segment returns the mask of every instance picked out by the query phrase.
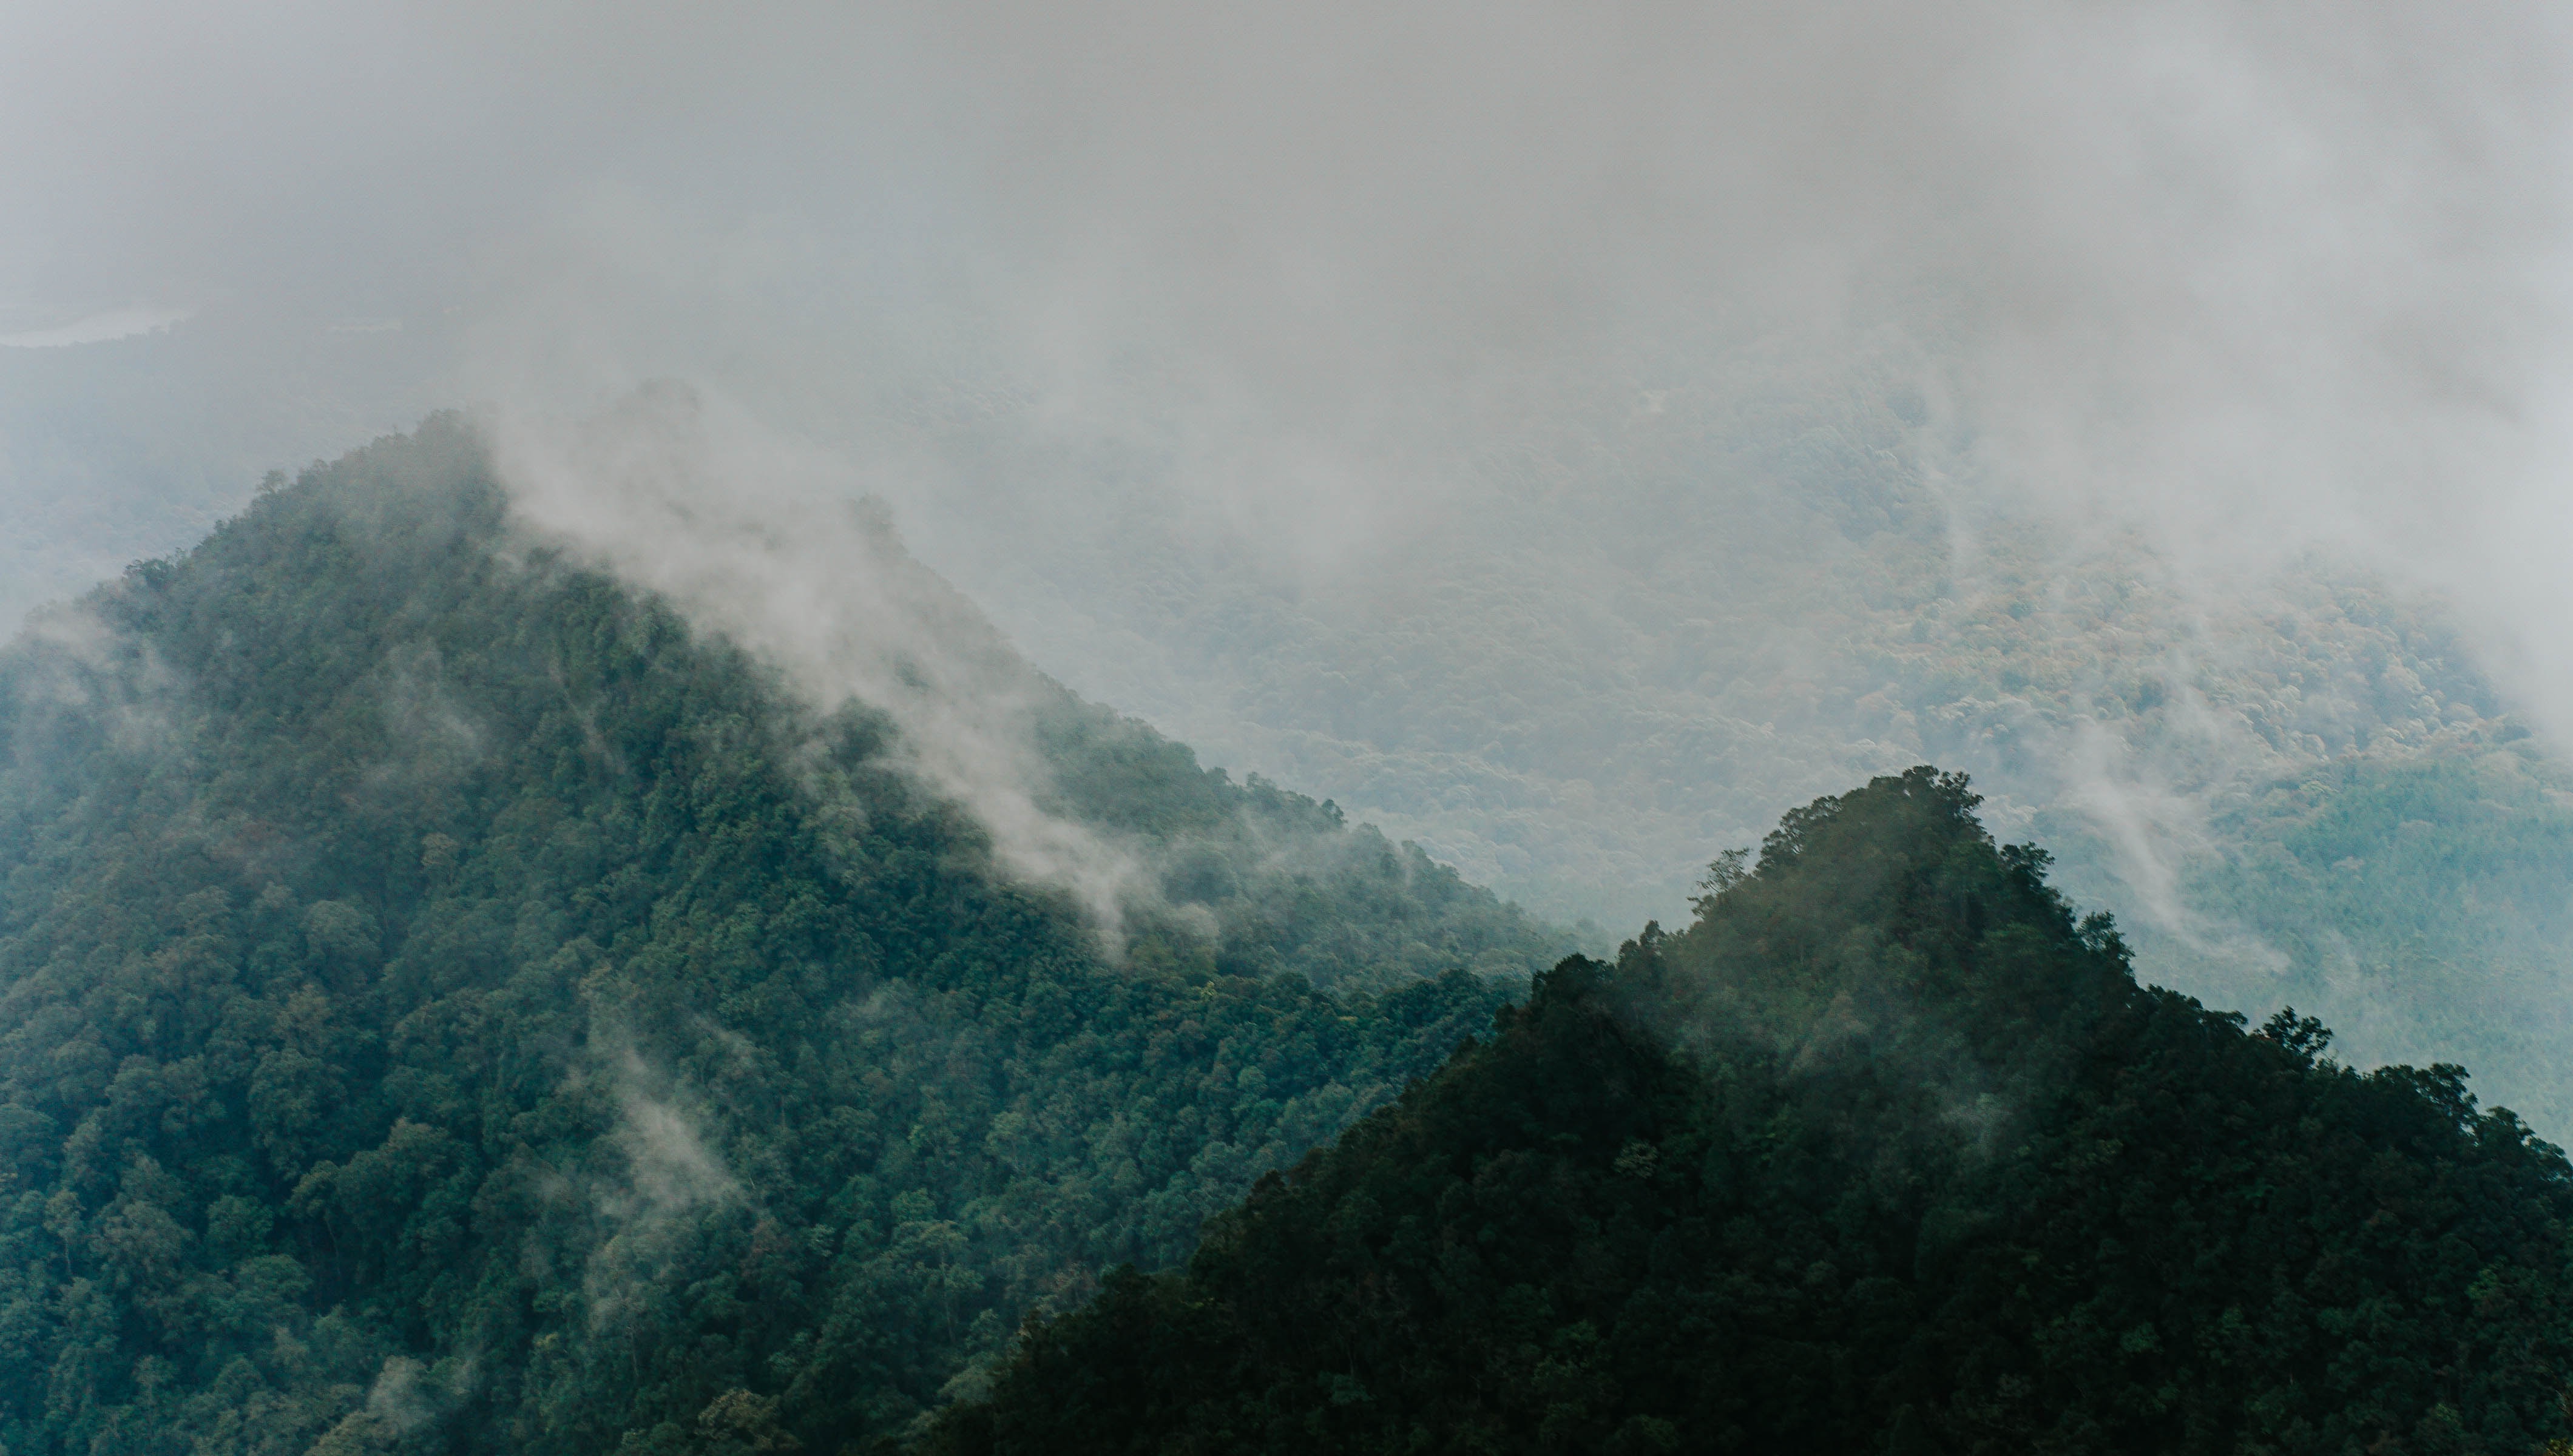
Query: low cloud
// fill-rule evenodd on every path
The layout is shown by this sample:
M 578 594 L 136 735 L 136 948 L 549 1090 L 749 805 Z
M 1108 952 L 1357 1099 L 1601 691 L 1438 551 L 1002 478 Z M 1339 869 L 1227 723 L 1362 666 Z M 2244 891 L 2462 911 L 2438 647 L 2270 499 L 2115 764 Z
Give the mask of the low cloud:
M 706 1211 L 744 1201 L 745 1191 L 705 1136 L 698 1119 L 654 1069 L 613 1029 L 602 1029 L 596 1040 L 605 1053 L 605 1066 L 590 1075 L 606 1079 L 619 1115 L 606 1141 L 624 1161 L 621 1175 L 601 1175 L 586 1189 L 606 1235 L 587 1251 L 583 1282 L 593 1334 L 632 1314 L 692 1250 L 695 1219 Z
M 892 756 L 933 792 L 963 805 L 990 835 L 993 854 L 1006 873 L 1073 893 L 1114 950 L 1121 932 L 1123 896 L 1146 883 L 1133 859 L 1087 830 L 1040 807 L 1049 774 L 1032 738 L 1033 716 L 1053 692 L 969 602 L 907 554 L 881 505 L 860 497 L 840 459 L 767 430 L 744 414 L 680 386 L 657 384 L 576 423 L 498 412 L 486 424 L 517 515 L 541 537 L 669 601 L 697 627 L 740 644 L 827 714 L 853 702 L 888 717 L 896 730 Z
M 187 321 L 197 312 L 195 308 L 170 309 L 140 304 L 93 314 L 60 326 L 0 335 L 0 348 L 23 349 L 51 349 L 109 342 L 160 332 Z
M 2173 597 L 2236 607 L 2319 558 L 2444 596 L 2495 702 L 2573 742 L 2573 589 L 2557 558 L 2572 527 L 2573 21 L 2560 6 L 2174 3 L 1736 6 L 1321 2 L 1255 13 L 1157 0 L 1070 9 L 1009 0 L 705 10 L 468 4 L 358 12 L 255 3 L 214 22 L 162 0 L 0 16 L 0 325 L 31 341 L 135 299 L 206 299 L 205 313 L 135 352 L 228 333 L 177 384 L 111 389 L 108 350 L 13 351 L 99 417 L 0 460 L 18 500 L 96 497 L 83 440 L 207 432 L 175 399 L 288 399 L 251 435 L 280 461 L 349 444 L 422 398 L 503 400 L 502 454 L 528 520 L 778 664 L 819 705 L 861 695 L 896 719 L 915 772 L 988 823 L 1001 861 L 1114 917 L 1122 858 L 1045 813 L 1011 693 L 849 503 L 886 498 L 925 560 L 991 609 L 1049 671 L 1246 765 L 1336 795 L 1487 875 L 1534 887 L 1559 849 L 1597 863 L 1575 894 L 1601 907 L 1805 796 L 1905 761 L 1952 708 L 1979 734 L 2016 710 L 1921 697 L 1830 743 L 1716 681 L 1605 747 L 1548 723 L 1573 771 L 1482 733 L 1405 757 L 1366 718 L 1544 717 L 1551 697 L 1630 688 L 1585 640 L 1578 671 L 1377 692 L 1461 656 L 1432 631 L 1555 632 L 1629 607 L 1638 578 L 1719 560 L 1678 615 L 1720 618 L 1729 574 L 1769 577 L 1768 656 L 1727 660 L 1750 686 L 1813 687 L 1833 646 L 1813 602 L 1848 543 L 1796 516 L 1849 472 L 1802 447 L 1853 394 L 1900 398 L 1901 428 L 1860 440 L 1951 517 L 1956 575 L 1976 572 L 1992 517 L 2047 522 L 2063 579 L 2094 576 L 2131 539 Z M 2162 904 L 2212 785 L 2346 750 L 2317 713 L 2298 718 L 2296 753 L 2235 727 L 2190 735 L 2178 704 L 2140 738 L 2116 713 L 2021 735 L 2025 794 L 1975 765 L 2009 812 L 2056 788 L 2112 842 L 2144 904 Z M 553 424 L 664 375 L 700 388 L 696 422 Z M 1284 657 L 1358 704 L 1339 725 L 1255 676 Z M 1618 769 L 1650 757 L 1728 784 L 1675 810 Z M 81 559 L 117 559 L 134 511 L 82 527 Z M 1673 630 L 1648 653 L 1714 661 L 1726 643 Z M 25 389 L 47 431 L 78 412 Z

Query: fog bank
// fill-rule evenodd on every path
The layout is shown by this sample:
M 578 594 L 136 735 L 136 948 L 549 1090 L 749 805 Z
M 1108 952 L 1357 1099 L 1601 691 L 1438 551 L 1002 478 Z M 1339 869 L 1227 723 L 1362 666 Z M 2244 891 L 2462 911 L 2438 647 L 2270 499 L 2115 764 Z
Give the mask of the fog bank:
M 686 380 L 760 442 L 558 519 L 644 583 L 713 601 L 707 582 L 661 570 L 709 519 L 769 544 L 726 576 L 791 603 L 830 599 L 832 495 L 886 498 L 916 549 L 1071 684 L 1373 815 L 1520 893 L 1623 915 L 1793 798 L 1934 751 L 2004 776 L 2005 823 L 2063 808 L 2117 844 L 2141 904 L 2224 780 L 2335 752 L 2333 709 L 2217 702 L 2281 603 L 2327 638 L 2351 571 L 2462 627 L 2453 647 L 2373 639 L 2296 689 L 2319 702 L 2424 690 L 2423 740 L 2518 712 L 2558 741 L 2573 725 L 2564 534 L 2566 21 L 2556 9 L 2301 5 L 1356 6 L 1223 13 L 1175 4 L 784 6 L 719 18 L 683 7 L 251 5 L 223 17 L 148 3 L 13 11 L 0 28 L 0 334 L 54 340 L 144 298 L 181 320 L 159 335 L 8 353 L 28 403 L 0 413 L 0 505 L 35 528 L 10 603 L 62 589 L 45 564 L 183 545 L 261 458 L 288 466 L 447 401 L 574 416 L 657 378 Z M 1935 691 L 1841 666 L 1851 640 L 1964 642 L 1956 601 L 2064 623 L 2058 654 L 2096 653 L 2100 618 L 2066 606 L 2105 571 L 2150 597 L 2144 669 L 2097 662 L 2005 750 L 1988 748 L 2023 690 L 1975 699 L 1974 724 L 1922 727 Z M 1477 740 L 1468 720 L 1533 723 L 1590 691 L 1639 705 L 1594 740 L 1569 727 Z M 1685 803 L 1613 766 L 1640 755 L 1716 788 Z M 1561 670 L 1455 645 L 1500 620 Z M 1565 844 L 1650 821 L 1567 879 Z M 559 473 L 517 454 L 523 492 L 560 503 Z M 87 504 L 101 478 L 131 481 L 114 511 Z

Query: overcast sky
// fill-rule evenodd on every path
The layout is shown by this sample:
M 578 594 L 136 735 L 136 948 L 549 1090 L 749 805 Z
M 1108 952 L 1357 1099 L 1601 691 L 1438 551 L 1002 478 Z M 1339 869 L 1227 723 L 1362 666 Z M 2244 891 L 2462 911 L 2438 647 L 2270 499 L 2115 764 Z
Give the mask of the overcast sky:
M 2560 732 L 2573 724 L 2573 578 L 2556 563 L 2569 529 L 2566 11 L 2541 5 L 2012 5 L 1109 4 L 348 6 L 254 3 L 16 4 L 0 15 L 0 366 L 40 408 L 0 409 L 0 503 L 30 539 L 79 516 L 113 434 L 212 428 L 178 398 L 291 401 L 223 458 L 346 447 L 439 399 L 573 406 L 675 374 L 815 438 L 885 415 L 917 380 L 994 392 L 1026 427 L 1138 442 L 1216 518 L 1307 565 L 1457 507 L 1456 453 L 1553 407 L 1565 378 L 1634 377 L 1751 337 L 1824 356 L 1859 335 L 1911 340 L 1961 475 L 2090 520 L 2144 519 L 2212 572 L 2322 541 L 2450 587 L 2515 691 Z M 103 337 L 231 340 L 149 389 Z M 79 540 L 157 528 L 136 502 Z M 934 478 L 917 453 L 859 463 Z

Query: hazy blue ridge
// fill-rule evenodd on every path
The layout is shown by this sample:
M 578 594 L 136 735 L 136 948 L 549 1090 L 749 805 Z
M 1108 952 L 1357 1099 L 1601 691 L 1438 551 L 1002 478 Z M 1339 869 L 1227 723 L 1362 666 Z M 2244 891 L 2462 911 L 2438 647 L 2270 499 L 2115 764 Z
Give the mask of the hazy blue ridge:
M 2220 575 L 2150 536 L 1979 492 L 1922 416 L 1918 359 L 1896 348 L 1857 349 L 1805 373 L 1758 355 L 1664 360 L 1641 395 L 1630 376 L 1560 380 L 1559 410 L 1479 454 L 1442 507 L 1303 574 L 1279 571 L 1254 542 L 1194 524 L 1181 491 L 958 410 L 993 461 L 941 557 L 1066 680 L 1341 802 L 1539 912 L 1632 926 L 1677 918 L 1712 852 L 1755 843 L 1782 811 L 1849 784 L 1926 761 L 1973 774 L 1997 833 L 2045 841 L 2071 894 L 2118 913 L 2147 978 L 2261 1016 L 2289 1002 L 2334 1024 L 2353 1063 L 2455 1061 L 2553 1136 L 2573 1135 L 2573 1063 L 2561 1054 L 2573 992 L 2573 939 L 2544 930 L 2573 914 L 2569 781 L 2448 601 L 2341 557 L 2301 551 Z M 2422 858 L 2423 835 L 2457 852 L 2440 865 Z M 1062 497 L 1011 481 L 1082 481 Z

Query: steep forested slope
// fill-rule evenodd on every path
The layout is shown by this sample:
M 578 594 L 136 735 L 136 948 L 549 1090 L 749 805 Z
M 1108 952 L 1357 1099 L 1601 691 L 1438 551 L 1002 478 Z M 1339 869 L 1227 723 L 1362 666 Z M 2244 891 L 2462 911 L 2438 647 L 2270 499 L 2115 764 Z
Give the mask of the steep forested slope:
M 825 713 L 795 702 L 760 665 L 514 532 L 469 431 L 445 418 L 274 490 L 186 557 L 145 563 L 0 654 L 0 1440 L 11 1453 L 674 1447 L 715 1426 L 821 1450 L 907 1420 L 1032 1309 L 1081 1300 L 1103 1264 L 1181 1257 L 1205 1216 L 1437 1062 L 1504 994 L 1481 972 L 1527 971 L 1565 949 L 1508 907 L 1309 800 L 1199 768 L 1188 751 L 1054 691 L 1037 732 L 1057 770 L 1047 796 L 1160 871 L 1113 963 L 1068 897 L 996 875 L 980 828 L 892 767 L 886 723 L 855 703 Z
M 1292 1451 L 2536 1452 L 2573 1422 L 2573 1167 L 2506 1112 L 2479 1112 L 2456 1067 L 2355 1072 L 2329 1062 L 2320 1026 L 2282 1013 L 2256 1033 L 2175 993 L 2139 987 L 2106 920 L 2077 920 L 2044 881 L 2045 856 L 1988 839 L 1961 780 L 1919 770 L 1789 814 L 1748 875 L 1727 864 L 1690 930 L 1630 942 L 1614 967 L 1567 960 L 1481 1044 L 1218 1220 L 1184 1274 L 1116 1277 L 1087 1311 L 1034 1328 L 988 1398 L 947 1413 L 923 1450 L 996 1453 Z

